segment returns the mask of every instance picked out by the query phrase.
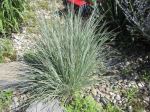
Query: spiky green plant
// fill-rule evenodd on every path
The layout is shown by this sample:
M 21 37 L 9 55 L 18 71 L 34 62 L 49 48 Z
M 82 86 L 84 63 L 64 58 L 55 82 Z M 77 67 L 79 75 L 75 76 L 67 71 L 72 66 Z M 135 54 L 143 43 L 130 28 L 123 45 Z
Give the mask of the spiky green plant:
M 103 18 L 108 22 L 108 26 L 109 25 L 111 29 L 118 31 L 120 31 L 125 30 L 126 26 L 125 27 L 126 23 L 126 19 L 120 7 L 118 6 L 116 1 L 114 0 L 101 0 L 97 1 L 97 3 L 99 11 L 98 13 L 106 16 Z
M 150 1 L 148 0 L 116 0 L 116 1 L 118 5 L 122 10 L 123 12 L 130 24 L 128 25 L 128 29 L 131 33 L 132 34 L 136 36 L 136 38 L 138 37 L 142 38 L 140 37 L 147 37 L 147 39 L 150 39 L 150 23 L 149 25 L 150 17 Z
M 13 31 L 18 31 L 20 26 L 21 21 L 22 23 L 23 17 L 23 12 L 25 8 L 25 0 L 0 0 L 0 33 L 9 33 Z
M 36 40 L 35 51 L 29 54 L 25 55 L 25 59 L 27 63 L 31 68 L 30 73 L 26 75 L 24 81 L 20 83 L 17 87 L 24 91 L 24 93 L 28 93 L 30 97 L 29 96 L 29 101 L 48 100 L 48 101 L 56 97 L 61 98 L 66 98 L 70 96 L 76 92 L 79 91 L 85 87 L 87 87 L 92 84 L 93 84 L 98 80 L 97 75 L 92 73 L 96 70 L 98 63 L 103 68 L 103 62 L 105 54 L 104 49 L 104 43 L 109 39 L 110 35 L 105 28 L 105 23 L 101 24 L 99 31 L 96 31 L 97 23 L 93 16 L 84 22 L 80 16 L 76 16 L 72 14 L 68 14 L 70 15 L 65 16 L 65 20 L 56 19 L 51 19 L 51 21 L 48 21 L 42 17 L 41 17 L 39 21 L 40 25 L 39 29 L 41 36 Z M 97 49 L 99 52 L 99 60 L 95 58 L 97 58 Z

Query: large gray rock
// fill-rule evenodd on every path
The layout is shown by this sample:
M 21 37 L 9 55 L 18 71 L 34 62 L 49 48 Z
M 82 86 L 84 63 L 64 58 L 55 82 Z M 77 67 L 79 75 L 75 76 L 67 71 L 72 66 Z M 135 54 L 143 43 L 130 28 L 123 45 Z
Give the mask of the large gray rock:
M 27 112 L 64 112 L 63 108 L 60 106 L 60 102 L 57 100 L 53 100 L 51 103 L 47 104 L 46 104 L 42 102 L 34 103 L 31 105 L 29 107 L 26 111 Z
M 0 64 L 0 86 L 1 88 L 5 88 L 7 85 L 16 83 L 21 79 L 19 79 L 21 75 L 22 75 L 26 74 L 24 73 L 27 72 L 27 66 L 21 62 L 16 62 L 18 61 L 14 62 Z

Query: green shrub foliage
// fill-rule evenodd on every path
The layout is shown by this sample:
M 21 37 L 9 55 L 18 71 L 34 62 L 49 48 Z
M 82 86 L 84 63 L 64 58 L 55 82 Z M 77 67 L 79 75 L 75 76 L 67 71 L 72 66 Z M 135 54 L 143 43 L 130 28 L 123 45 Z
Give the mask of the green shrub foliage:
M 11 91 L 0 91 L 0 112 L 3 112 L 10 111 L 9 109 L 9 105 L 10 106 L 12 102 L 13 92 Z
M 66 112 L 104 112 L 101 105 L 96 102 L 91 96 L 87 96 L 83 97 L 82 96 L 78 94 L 79 95 L 76 95 L 74 99 L 69 103 L 71 104 L 68 104 L 65 106 L 66 110 Z
M 13 31 L 18 31 L 19 29 L 20 24 L 23 19 L 23 12 L 25 8 L 25 0 L 0 0 L 0 33 L 9 33 Z
M 108 105 L 104 108 L 101 104 L 101 103 L 96 102 L 93 98 L 94 97 L 88 96 L 83 96 L 80 94 L 76 94 L 72 100 L 72 101 L 69 102 L 69 104 L 67 104 L 64 106 L 66 110 L 66 112 L 123 112 L 120 108 L 111 104 L 106 104 Z

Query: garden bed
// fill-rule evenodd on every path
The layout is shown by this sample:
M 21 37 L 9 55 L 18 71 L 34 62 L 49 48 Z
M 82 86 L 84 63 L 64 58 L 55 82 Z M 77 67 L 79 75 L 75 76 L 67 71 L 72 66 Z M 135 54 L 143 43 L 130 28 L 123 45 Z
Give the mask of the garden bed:
M 0 65 L 0 74 L 2 74 L 0 78 L 1 82 L 0 84 L 4 89 L 5 87 L 13 89 L 9 94 L 5 95 L 5 91 L 1 99 L 8 97 L 5 102 L 9 101 L 7 104 L 8 108 L 6 109 L 4 105 L 0 105 L 1 110 L 13 112 L 28 112 L 35 111 L 40 112 L 41 108 L 44 112 L 48 111 L 61 112 L 65 111 L 69 112 L 150 112 L 150 49 L 149 41 L 144 36 L 145 32 L 147 36 L 147 28 L 143 31 L 140 29 L 134 29 L 137 24 L 131 25 L 128 19 L 127 25 L 129 25 L 134 32 L 127 31 L 126 26 L 117 21 L 123 19 L 119 17 L 121 16 L 114 13 L 111 15 L 114 10 L 120 11 L 119 5 L 116 9 L 110 9 L 104 18 L 100 19 L 101 15 L 95 17 L 99 19 L 98 28 L 95 19 L 86 17 L 86 19 L 80 18 L 80 15 L 74 15 L 74 11 L 66 12 L 66 8 L 64 16 L 62 12 L 64 7 L 60 1 L 53 1 L 50 5 L 48 0 L 38 0 L 34 1 L 29 1 L 23 23 L 21 26 L 22 31 L 18 32 L 11 32 L 10 37 L 12 38 L 7 39 L 0 45 L 4 46 L 0 53 L 0 62 L 5 63 Z M 104 12 L 111 2 L 108 2 L 107 7 L 105 3 Z M 23 64 L 28 64 L 22 72 Z M 114 20 L 107 24 L 103 21 Z M 113 25 L 118 25 L 119 28 L 114 29 Z M 118 30 L 126 28 L 119 34 Z M 140 34 L 136 39 L 135 33 Z M 110 23 L 112 27 L 107 28 Z M 126 33 L 131 33 L 128 35 L 123 35 Z M 10 61 L 17 61 L 16 63 Z M 22 64 L 15 64 L 17 63 L 24 63 Z M 126 15 L 122 16 L 125 18 Z

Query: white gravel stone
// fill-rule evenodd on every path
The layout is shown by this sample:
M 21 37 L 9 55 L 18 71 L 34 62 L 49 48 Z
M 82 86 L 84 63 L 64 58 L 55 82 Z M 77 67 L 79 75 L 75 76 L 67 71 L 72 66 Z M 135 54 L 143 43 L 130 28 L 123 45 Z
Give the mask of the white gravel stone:
M 11 106 L 10 106 L 12 110 L 18 110 L 19 102 L 18 98 L 17 97 L 13 97 L 13 101 Z
M 132 85 L 130 84 L 128 84 L 128 87 L 132 87 Z
M 108 93 L 112 96 L 115 96 L 116 94 L 112 92 Z
M 115 104 L 118 102 L 114 99 L 113 102 Z
M 129 106 L 128 108 L 128 112 L 133 112 L 133 110 L 132 106 Z
M 126 66 L 130 65 L 130 62 L 127 61 L 126 64 Z
M 121 100 L 117 103 L 122 104 L 122 101 Z
M 97 95 L 97 91 L 94 87 L 94 89 L 92 89 L 92 95 L 95 96 Z
M 149 102 L 150 100 L 150 98 L 148 97 L 144 97 L 143 99 L 147 102 Z
M 143 88 L 144 87 L 144 83 L 142 82 L 141 82 L 137 84 L 139 86 L 137 87 Z
M 120 95 L 116 95 L 115 98 L 117 101 L 120 101 L 121 99 Z

